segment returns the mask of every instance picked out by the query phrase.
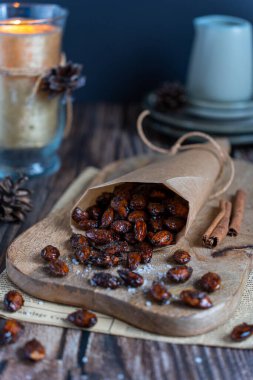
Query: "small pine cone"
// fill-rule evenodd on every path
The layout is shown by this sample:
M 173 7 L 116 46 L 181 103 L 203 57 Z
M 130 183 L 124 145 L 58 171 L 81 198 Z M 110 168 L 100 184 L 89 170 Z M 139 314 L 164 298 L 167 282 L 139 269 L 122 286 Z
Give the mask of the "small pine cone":
M 156 90 L 156 97 L 157 95 L 156 106 L 157 110 L 161 111 L 162 112 L 173 112 L 178 111 L 186 106 L 187 103 L 185 90 L 184 88 L 180 83 L 176 82 L 173 83 L 169 82 L 165 82 L 161 87 Z
M 31 198 L 31 194 L 30 190 L 21 187 L 23 183 L 27 181 L 28 178 L 22 175 L 18 180 L 14 182 L 9 176 L 0 181 L 0 220 L 6 222 L 19 222 L 25 220 L 26 214 L 32 210 Z
M 75 90 L 85 85 L 85 77 L 82 76 L 82 65 L 73 63 L 69 61 L 66 65 L 53 68 L 51 70 L 42 80 L 40 87 L 41 90 L 47 92 L 52 96 L 54 95 L 58 95 L 66 93 L 71 93 Z

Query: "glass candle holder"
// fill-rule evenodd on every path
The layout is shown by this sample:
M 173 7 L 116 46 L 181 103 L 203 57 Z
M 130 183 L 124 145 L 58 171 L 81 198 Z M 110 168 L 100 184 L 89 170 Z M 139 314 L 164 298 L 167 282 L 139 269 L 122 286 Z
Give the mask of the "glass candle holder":
M 63 137 L 65 122 L 65 106 L 61 95 L 52 97 L 42 91 L 38 91 L 37 84 L 41 77 L 52 68 L 60 65 L 62 52 L 62 35 L 68 11 L 59 6 L 47 4 L 38 4 L 2 3 L 0 7 L 0 177 L 21 172 L 29 176 L 55 172 L 60 166 L 57 150 Z

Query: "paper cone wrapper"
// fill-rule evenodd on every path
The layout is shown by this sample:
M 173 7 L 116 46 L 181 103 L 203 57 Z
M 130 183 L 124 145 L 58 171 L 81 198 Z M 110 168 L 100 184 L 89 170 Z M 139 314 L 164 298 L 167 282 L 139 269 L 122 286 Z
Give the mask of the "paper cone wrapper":
M 116 179 L 88 189 L 73 208 L 78 207 L 85 209 L 94 204 L 98 196 L 104 192 L 112 192 L 115 186 L 124 183 L 134 182 L 137 183 L 156 183 L 163 184 L 188 202 L 189 206 L 189 211 L 186 226 L 184 233 L 186 234 L 196 217 L 199 211 L 210 195 L 220 172 L 220 163 L 215 153 L 206 145 L 205 149 L 200 148 L 185 151 L 174 156 L 164 156 L 157 161 L 144 167 L 138 169 Z M 81 232 L 78 229 L 71 219 L 71 227 L 74 232 Z

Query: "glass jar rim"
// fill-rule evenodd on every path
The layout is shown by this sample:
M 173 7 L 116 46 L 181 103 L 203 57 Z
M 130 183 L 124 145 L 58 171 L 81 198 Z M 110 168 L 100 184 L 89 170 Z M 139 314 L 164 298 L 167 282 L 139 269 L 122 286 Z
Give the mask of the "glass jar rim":
M 22 21 L 31 25 L 36 24 L 40 24 L 58 21 L 66 18 L 68 14 L 68 12 L 67 8 L 65 8 L 57 4 L 51 3 L 32 3 L 26 2 L 22 3 L 16 2 L 8 3 L 4 2 L 6 3 L 0 3 L 0 9 L 5 7 L 7 9 L 13 9 L 32 8 L 36 9 L 35 8 L 41 7 L 45 9 L 46 8 L 56 9 L 60 14 L 51 17 L 41 18 L 36 18 L 32 19 L 26 18 L 22 18 Z M 0 19 L 0 25 L 6 24 L 10 24 L 10 19 L 6 18 L 4 19 Z

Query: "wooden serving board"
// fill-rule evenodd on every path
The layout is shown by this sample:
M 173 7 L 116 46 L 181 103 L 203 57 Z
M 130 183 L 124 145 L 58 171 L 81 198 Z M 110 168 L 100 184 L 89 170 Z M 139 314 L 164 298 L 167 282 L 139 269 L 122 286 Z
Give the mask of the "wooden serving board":
M 204 333 L 222 324 L 232 315 L 239 303 L 250 270 L 252 266 L 252 256 L 250 251 L 229 251 L 224 257 L 212 258 L 210 250 L 201 247 L 201 237 L 204 231 L 217 211 L 218 200 L 214 200 L 207 203 L 200 213 L 186 238 L 182 236 L 176 245 L 156 251 L 151 264 L 144 266 L 140 266 L 138 270 L 145 278 L 144 286 L 136 290 L 122 288 L 115 290 L 97 288 L 90 286 L 89 281 L 96 269 L 88 269 L 84 266 L 72 264 L 71 251 L 68 241 L 71 231 L 69 224 L 69 212 L 72 205 L 51 213 L 48 217 L 32 227 L 16 239 L 9 248 L 7 254 L 7 272 L 11 280 L 21 289 L 31 295 L 48 301 L 89 308 L 93 310 L 113 316 L 137 327 L 157 334 L 176 336 L 190 336 Z M 186 284 L 169 286 L 171 293 L 178 295 L 182 289 L 192 288 L 197 280 L 205 273 L 209 271 L 217 272 L 222 277 L 222 285 L 220 290 L 211 295 L 214 306 L 207 310 L 201 310 L 189 308 L 176 303 L 161 306 L 154 303 L 150 304 L 146 291 L 155 279 L 164 277 L 172 262 L 170 257 L 177 248 L 183 248 L 190 251 L 192 258 L 193 276 Z M 240 236 L 236 238 L 227 237 L 222 246 L 253 244 L 253 164 L 241 161 L 236 161 L 236 178 L 230 190 L 224 197 L 230 197 L 240 186 L 246 190 L 248 195 L 246 212 Z M 56 245 L 60 250 L 63 257 L 70 264 L 70 274 L 65 278 L 55 278 L 47 276 L 40 254 L 41 249 L 48 244 Z M 150 162 L 150 157 L 142 156 L 111 164 L 95 176 L 93 185 L 115 178 Z M 117 269 L 107 270 L 115 273 Z

